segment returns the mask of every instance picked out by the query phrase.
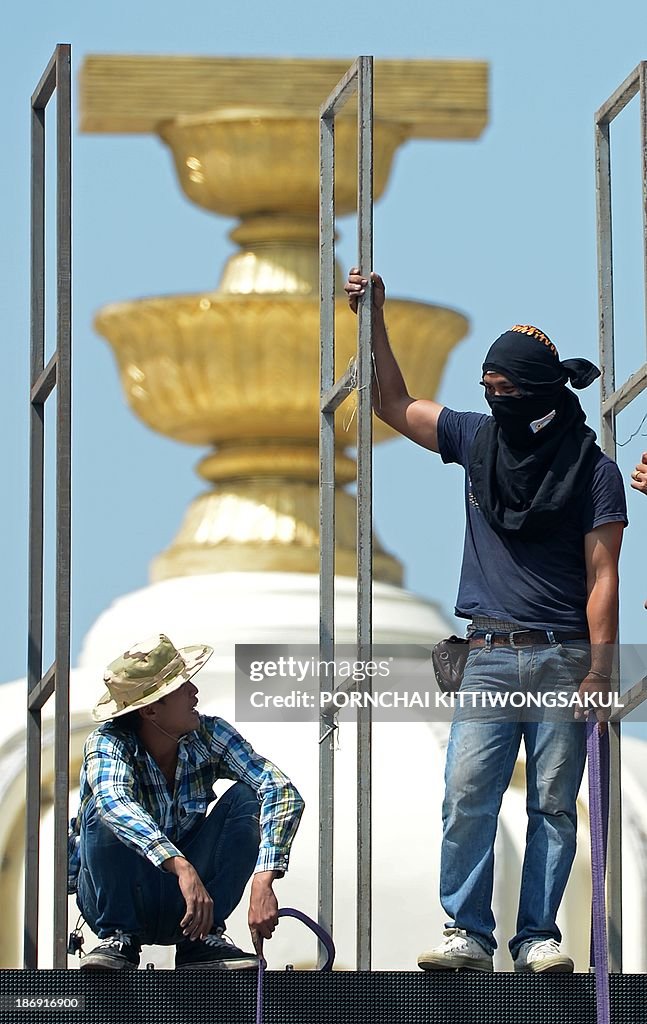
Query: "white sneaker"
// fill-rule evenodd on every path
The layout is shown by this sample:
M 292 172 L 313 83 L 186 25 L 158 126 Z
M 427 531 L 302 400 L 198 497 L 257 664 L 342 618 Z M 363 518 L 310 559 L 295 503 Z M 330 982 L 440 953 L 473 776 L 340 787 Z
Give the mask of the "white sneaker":
M 449 928 L 444 931 L 445 938 L 442 943 L 430 951 L 421 953 L 417 961 L 419 967 L 424 970 L 448 970 L 465 968 L 473 970 L 489 972 L 493 972 L 493 963 L 492 956 L 486 952 L 479 942 L 468 935 L 466 931 L 456 928 Z
M 574 969 L 574 963 L 572 959 L 561 952 L 559 944 L 553 938 L 543 940 L 529 940 L 523 943 L 514 961 L 514 971 L 519 973 L 556 972 L 563 972 L 572 973 Z

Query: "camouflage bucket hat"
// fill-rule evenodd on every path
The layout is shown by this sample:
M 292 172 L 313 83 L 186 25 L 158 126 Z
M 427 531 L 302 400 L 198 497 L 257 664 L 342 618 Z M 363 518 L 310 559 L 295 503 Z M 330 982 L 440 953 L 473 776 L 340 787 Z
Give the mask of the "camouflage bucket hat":
M 91 712 L 95 722 L 104 722 L 154 702 L 177 689 L 193 676 L 206 662 L 214 651 L 208 645 L 196 645 L 177 649 L 166 635 L 159 634 L 136 644 L 107 666 L 103 679 L 108 688 Z

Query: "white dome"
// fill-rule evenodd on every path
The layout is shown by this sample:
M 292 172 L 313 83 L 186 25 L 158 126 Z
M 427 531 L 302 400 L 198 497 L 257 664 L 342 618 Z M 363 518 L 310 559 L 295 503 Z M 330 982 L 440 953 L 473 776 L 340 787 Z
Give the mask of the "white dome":
M 79 660 L 80 667 L 104 666 L 132 640 L 165 631 L 177 646 L 206 640 L 215 647 L 216 656 L 232 653 L 235 643 L 318 643 L 318 578 L 302 573 L 239 573 L 233 572 L 168 579 L 122 597 L 101 614 L 85 638 Z M 445 635 L 449 628 L 437 606 L 393 585 L 376 582 L 374 586 L 373 634 L 375 643 L 429 643 Z M 355 580 L 341 577 L 336 582 L 337 640 L 350 643 L 355 637 L 356 589 Z

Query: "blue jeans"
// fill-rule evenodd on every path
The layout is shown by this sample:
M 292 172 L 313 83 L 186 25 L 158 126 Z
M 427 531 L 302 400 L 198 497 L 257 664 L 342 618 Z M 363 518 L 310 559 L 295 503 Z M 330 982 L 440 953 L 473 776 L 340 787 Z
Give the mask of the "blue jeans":
M 508 944 L 514 958 L 523 942 L 531 939 L 562 938 L 555 920 L 574 858 L 576 845 L 576 801 L 586 757 L 585 726 L 568 712 L 568 720 L 524 721 L 522 712 L 508 713 L 506 720 L 493 721 L 457 707 L 451 727 L 446 761 L 440 877 L 441 903 L 450 920 L 447 925 L 463 929 L 491 953 L 496 947 L 492 901 L 495 838 L 502 797 L 510 782 L 522 737 L 526 750 L 527 828 L 516 933 Z M 460 692 L 507 692 L 576 691 L 590 663 L 587 645 L 574 641 L 538 647 L 483 646 L 470 651 Z M 542 718 L 541 710 L 532 712 L 535 719 Z
M 168 945 L 180 942 L 184 939 L 179 924 L 186 909 L 176 876 L 156 867 L 143 856 L 127 846 L 99 819 L 93 798 L 86 807 L 81 832 L 81 868 L 78 881 L 77 903 L 88 924 L 99 938 L 105 938 L 120 930 L 137 938 L 141 944 Z M 214 902 L 214 927 L 224 927 L 226 919 L 240 901 L 246 884 L 254 869 L 259 847 L 259 805 L 254 790 L 242 783 L 236 783 L 218 801 L 210 814 L 176 845 L 195 868 Z

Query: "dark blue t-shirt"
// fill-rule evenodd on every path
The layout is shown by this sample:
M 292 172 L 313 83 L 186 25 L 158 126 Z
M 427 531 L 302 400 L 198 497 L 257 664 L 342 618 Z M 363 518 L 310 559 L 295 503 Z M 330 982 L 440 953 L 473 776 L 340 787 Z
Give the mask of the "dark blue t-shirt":
M 588 487 L 561 521 L 555 533 L 535 542 L 497 534 L 481 513 L 472 491 L 468 472 L 465 473 L 466 529 L 459 589 L 455 611 L 458 616 L 469 618 L 477 614 L 512 621 L 526 627 L 587 632 L 586 605 L 586 573 L 584 549 L 584 536 L 598 526 L 611 522 L 627 523 L 626 501 L 621 474 L 616 464 L 600 451 Z M 471 444 L 479 427 L 488 417 L 481 413 L 457 412 L 444 407 L 438 421 L 439 454 L 445 463 L 455 462 L 466 468 Z

